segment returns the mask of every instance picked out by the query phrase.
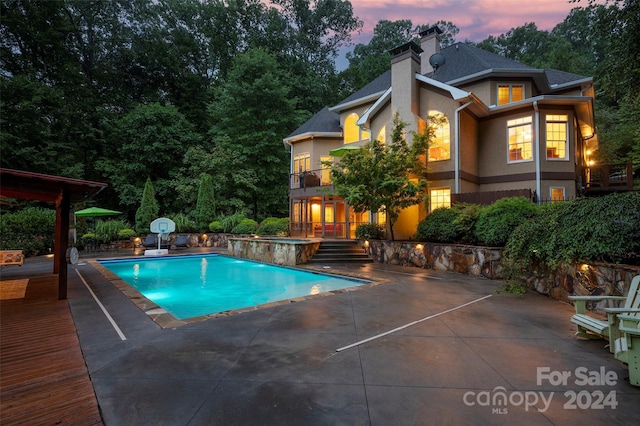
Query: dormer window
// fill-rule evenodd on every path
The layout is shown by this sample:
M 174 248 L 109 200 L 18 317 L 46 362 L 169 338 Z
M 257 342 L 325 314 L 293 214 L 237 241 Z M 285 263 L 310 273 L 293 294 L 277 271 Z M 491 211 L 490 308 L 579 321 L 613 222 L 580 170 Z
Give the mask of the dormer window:
M 524 85 L 520 84 L 498 84 L 498 105 L 503 105 L 514 102 L 520 101 L 524 99 Z

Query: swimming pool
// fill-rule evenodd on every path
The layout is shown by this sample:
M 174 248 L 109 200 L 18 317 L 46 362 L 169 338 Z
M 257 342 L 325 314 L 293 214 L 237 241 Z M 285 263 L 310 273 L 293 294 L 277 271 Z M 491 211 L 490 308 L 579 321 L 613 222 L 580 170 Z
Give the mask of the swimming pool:
M 369 281 L 346 278 L 276 266 L 212 254 L 206 255 L 191 255 L 150 258 L 100 260 L 101 264 L 147 298 L 163 308 L 179 320 L 261 305 L 282 300 L 286 300 L 369 284 Z

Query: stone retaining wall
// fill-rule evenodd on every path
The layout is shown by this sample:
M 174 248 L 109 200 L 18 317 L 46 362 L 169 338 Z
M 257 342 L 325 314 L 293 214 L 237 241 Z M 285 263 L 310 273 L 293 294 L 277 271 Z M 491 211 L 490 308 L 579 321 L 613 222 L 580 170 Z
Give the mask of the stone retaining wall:
M 238 238 L 234 237 L 228 238 L 228 253 L 230 256 L 252 260 L 271 264 L 287 266 L 294 266 L 306 263 L 317 251 L 320 245 L 320 241 L 312 241 L 277 239 Z
M 503 279 L 502 248 L 493 248 L 478 246 L 409 242 L 371 240 L 360 243 L 375 262 L 462 273 L 474 276 L 483 276 L 490 279 Z M 557 270 L 549 270 L 536 265 L 532 265 L 523 281 L 529 289 L 562 301 L 569 302 L 568 295 L 603 295 L 626 296 L 632 278 L 640 273 L 640 266 L 595 263 L 588 265 L 561 265 Z M 603 314 L 603 307 L 610 306 L 611 301 L 588 304 L 590 310 Z

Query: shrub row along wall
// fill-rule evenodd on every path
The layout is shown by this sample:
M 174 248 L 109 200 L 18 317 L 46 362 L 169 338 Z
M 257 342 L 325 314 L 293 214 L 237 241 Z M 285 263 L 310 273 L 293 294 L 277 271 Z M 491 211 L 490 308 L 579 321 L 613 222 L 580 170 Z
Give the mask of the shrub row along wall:
M 502 254 L 503 249 L 478 246 L 372 240 L 360 243 L 375 262 L 454 272 L 477 276 L 483 276 L 490 279 L 503 279 Z M 568 295 L 607 295 L 626 296 L 632 278 L 640 273 L 640 267 L 616 264 L 568 265 L 564 264 L 555 271 L 532 266 L 525 281 L 528 288 L 558 300 L 569 302 Z M 604 307 L 610 306 L 610 300 L 587 305 L 589 309 L 602 314 Z

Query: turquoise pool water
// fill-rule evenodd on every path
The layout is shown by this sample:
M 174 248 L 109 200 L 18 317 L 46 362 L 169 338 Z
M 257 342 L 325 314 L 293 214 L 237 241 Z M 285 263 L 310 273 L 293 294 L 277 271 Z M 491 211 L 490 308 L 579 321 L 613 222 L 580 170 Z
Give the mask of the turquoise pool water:
M 101 260 L 100 263 L 138 291 L 179 319 L 184 319 L 253 306 L 367 284 L 367 281 L 335 277 L 330 275 L 314 273 L 221 256 L 215 255 L 193 255 L 140 259 Z

